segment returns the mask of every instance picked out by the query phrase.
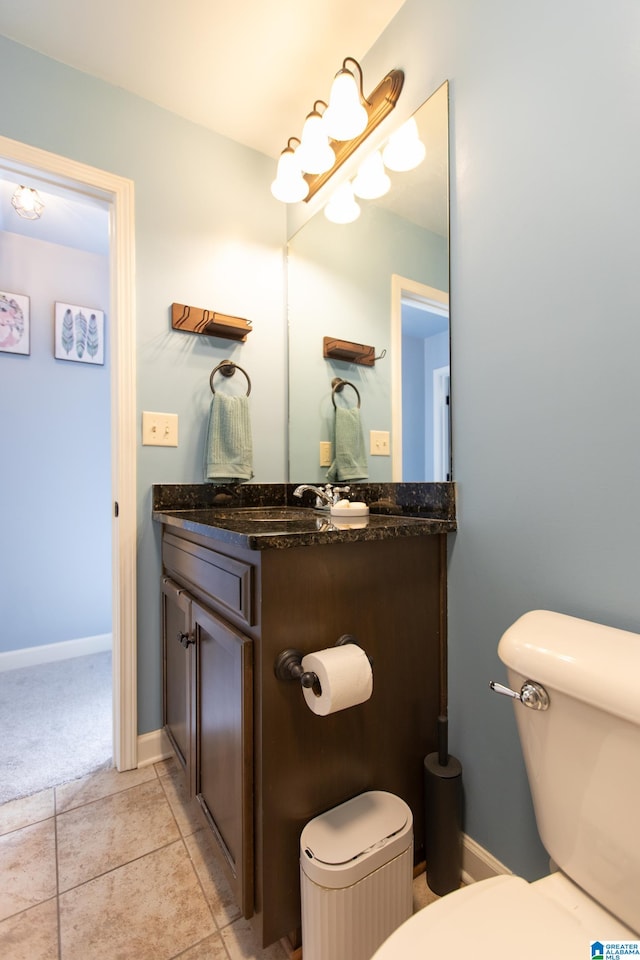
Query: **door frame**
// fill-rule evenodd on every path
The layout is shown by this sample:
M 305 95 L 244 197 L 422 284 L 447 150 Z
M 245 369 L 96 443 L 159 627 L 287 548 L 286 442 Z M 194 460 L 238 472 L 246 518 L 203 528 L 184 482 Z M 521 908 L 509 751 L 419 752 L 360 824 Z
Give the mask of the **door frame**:
M 137 678 L 136 561 L 137 524 L 136 511 L 136 408 L 134 186 L 133 181 L 11 139 L 0 137 L 0 164 L 7 172 L 15 168 L 16 176 L 25 177 L 32 173 L 38 180 L 60 185 L 79 194 L 103 200 L 109 204 L 111 408 L 112 554 L 113 742 L 113 762 L 118 771 L 137 767 Z
M 391 409 L 392 437 L 391 454 L 392 482 L 402 482 L 402 309 L 402 302 L 409 300 L 416 301 L 437 312 L 449 311 L 449 293 L 396 274 L 391 275 L 391 333 L 390 337 L 391 355 Z

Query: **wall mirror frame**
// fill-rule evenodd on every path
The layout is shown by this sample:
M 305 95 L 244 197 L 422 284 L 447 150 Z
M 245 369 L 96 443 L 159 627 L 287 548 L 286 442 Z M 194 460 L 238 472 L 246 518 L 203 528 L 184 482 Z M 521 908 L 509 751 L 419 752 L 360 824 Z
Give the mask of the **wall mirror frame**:
M 367 482 L 423 482 L 453 479 L 450 438 L 449 195 L 449 88 L 446 80 L 413 114 L 426 150 L 425 160 L 412 172 L 390 172 L 391 191 L 378 200 L 360 201 L 361 216 L 351 224 L 331 224 L 320 209 L 290 238 L 287 255 L 287 301 L 289 332 L 289 483 L 327 481 L 327 444 L 333 443 L 335 415 L 331 384 L 335 376 L 353 383 L 361 397 L 360 418 L 367 458 Z M 374 346 L 376 361 L 371 367 L 323 355 L 323 339 L 327 336 Z M 389 432 L 390 454 L 371 453 L 370 431 Z M 339 402 L 348 403 L 354 391 L 345 391 Z

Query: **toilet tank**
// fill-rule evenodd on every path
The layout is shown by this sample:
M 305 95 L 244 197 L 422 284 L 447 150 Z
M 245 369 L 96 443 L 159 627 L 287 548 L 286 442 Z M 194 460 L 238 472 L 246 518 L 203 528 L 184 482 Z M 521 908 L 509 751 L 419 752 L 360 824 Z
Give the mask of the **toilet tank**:
M 515 714 L 533 800 L 538 829 L 545 848 L 558 867 L 603 906 L 635 930 L 640 932 L 640 831 L 638 821 L 640 806 L 640 635 L 543 610 L 526 613 L 507 630 L 499 642 L 498 654 L 508 670 L 509 685 L 518 691 L 526 679 L 543 684 L 551 701 L 546 711 L 533 710 L 514 700 Z

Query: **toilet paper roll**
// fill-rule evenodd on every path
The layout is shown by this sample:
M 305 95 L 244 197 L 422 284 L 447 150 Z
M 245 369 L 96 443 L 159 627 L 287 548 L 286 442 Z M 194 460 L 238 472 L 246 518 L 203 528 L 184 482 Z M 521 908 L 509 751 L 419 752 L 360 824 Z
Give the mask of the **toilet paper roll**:
M 301 660 L 303 670 L 314 672 L 318 677 L 322 691 L 319 696 L 310 688 L 303 688 L 305 700 L 310 710 L 317 715 L 325 716 L 364 702 L 371 697 L 373 689 L 373 678 L 371 666 L 366 654 L 360 647 L 353 643 L 349 643 L 306 655 Z

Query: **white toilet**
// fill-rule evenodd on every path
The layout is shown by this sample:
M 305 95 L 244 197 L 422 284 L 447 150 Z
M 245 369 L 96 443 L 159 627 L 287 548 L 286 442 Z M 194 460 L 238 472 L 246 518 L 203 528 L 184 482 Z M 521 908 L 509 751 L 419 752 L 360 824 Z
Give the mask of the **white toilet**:
M 532 883 L 510 874 L 474 883 L 422 909 L 396 930 L 380 947 L 371 960 L 404 960 L 443 957 L 499 960 L 546 957 L 567 960 L 590 960 L 592 942 L 640 940 L 640 635 L 545 611 L 533 611 L 522 616 L 501 638 L 497 652 L 508 669 L 509 684 L 518 694 L 528 681 L 535 681 L 514 705 L 540 837 L 558 871 Z M 546 709 L 539 706 L 546 692 L 549 702 Z M 527 698 L 534 701 L 528 709 L 523 702 Z M 543 687 L 539 696 L 531 687 Z

